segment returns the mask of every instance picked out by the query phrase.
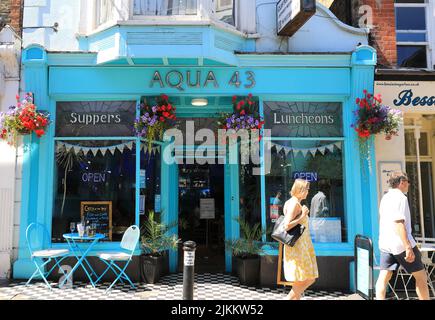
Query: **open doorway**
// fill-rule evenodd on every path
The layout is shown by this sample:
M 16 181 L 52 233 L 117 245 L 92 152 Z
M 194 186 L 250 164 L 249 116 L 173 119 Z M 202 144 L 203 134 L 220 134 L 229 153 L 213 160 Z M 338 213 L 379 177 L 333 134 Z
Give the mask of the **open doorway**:
M 195 271 L 201 273 L 223 273 L 225 269 L 225 235 L 224 228 L 225 224 L 224 181 L 224 165 L 214 165 L 184 164 L 179 166 L 179 217 L 180 221 L 179 236 L 183 242 L 191 240 L 196 242 L 197 246 L 195 261 Z M 183 255 L 182 244 L 180 244 L 179 253 L 179 261 L 183 262 Z M 181 272 L 183 267 L 183 263 L 179 263 L 179 271 Z

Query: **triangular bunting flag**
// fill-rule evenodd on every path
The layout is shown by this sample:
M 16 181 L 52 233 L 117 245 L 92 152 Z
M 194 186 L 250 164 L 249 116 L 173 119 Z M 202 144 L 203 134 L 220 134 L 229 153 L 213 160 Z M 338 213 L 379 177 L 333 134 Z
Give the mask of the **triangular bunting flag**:
M 326 147 L 322 147 L 318 148 L 318 149 L 322 155 L 324 155 L 326 151 Z
M 110 147 L 109 150 L 110 151 L 112 155 L 114 155 L 117 149 L 117 148 L 115 145 L 114 147 Z
M 87 155 L 90 149 L 91 148 L 82 148 L 82 152 L 83 150 L 85 157 Z
M 82 147 L 76 146 L 74 147 L 74 151 L 76 155 L 80 152 L 81 148 Z
M 339 150 L 342 150 L 342 142 L 340 141 L 334 144 Z
M 301 151 L 304 158 L 305 158 L 309 150 L 307 149 L 302 149 Z
M 92 148 L 91 150 L 93 155 L 96 156 L 99 150 L 98 148 Z
M 313 155 L 311 156 L 315 157 L 317 150 L 318 149 L 310 149 L 309 152 Z
M 126 147 L 130 150 L 132 150 L 133 146 L 133 142 L 130 142 L 126 144 Z
M 326 148 L 332 152 L 334 152 L 334 144 L 330 144 L 332 145 L 327 145 Z

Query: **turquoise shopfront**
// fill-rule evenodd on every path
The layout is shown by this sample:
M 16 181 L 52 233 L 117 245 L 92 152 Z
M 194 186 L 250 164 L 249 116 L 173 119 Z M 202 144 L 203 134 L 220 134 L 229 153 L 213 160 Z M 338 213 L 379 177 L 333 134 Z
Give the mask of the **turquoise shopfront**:
M 163 221 L 168 224 L 177 223 L 170 230 L 184 240 L 195 240 L 199 246 L 197 255 L 199 271 L 230 272 L 232 267 L 232 253 L 224 247 L 224 240 L 240 238 L 240 227 L 234 217 L 242 217 L 253 223 L 260 222 L 264 228 L 270 227 L 287 198 L 293 179 L 304 178 L 312 182 L 310 200 L 318 192 L 325 192 L 330 205 L 313 235 L 324 287 L 352 286 L 353 238 L 360 233 L 377 239 L 377 196 L 375 171 L 361 164 L 358 140 L 352 128 L 354 102 L 364 89 L 372 90 L 376 52 L 369 46 L 360 46 L 350 53 L 300 54 L 255 54 L 253 41 L 210 28 L 197 27 L 186 31 L 194 35 L 190 47 L 164 43 L 159 47 L 152 46 L 142 34 L 147 32 L 130 27 L 116 27 L 95 36 L 81 39 L 81 52 L 49 52 L 38 46 L 28 46 L 23 53 L 25 90 L 34 93 L 36 105 L 50 113 L 52 122 L 48 134 L 41 139 L 26 137 L 24 142 L 29 146 L 24 155 L 20 228 L 19 255 L 13 270 L 14 278 L 28 278 L 33 272 L 26 247 L 25 234 L 26 226 L 33 222 L 44 223 L 52 237 L 44 244 L 48 247 L 66 248 L 61 235 L 69 231 L 69 222 L 79 222 L 84 202 L 107 202 L 111 203 L 110 230 L 107 240 L 96 245 L 93 253 L 112 250 L 118 245 L 126 226 L 143 223 L 149 209 L 162 214 Z M 161 94 L 166 94 L 177 109 L 176 113 L 181 131 L 191 122 L 197 130 L 212 127 L 220 113 L 232 110 L 232 97 L 252 94 L 271 134 L 263 138 L 260 155 L 270 152 L 270 170 L 263 162 L 257 166 L 230 162 L 216 150 L 208 164 L 198 163 L 189 154 L 201 142 L 185 139 L 182 163 L 163 161 L 163 149 L 170 142 L 154 141 L 151 152 L 146 152 L 146 143 L 133 134 L 133 124 L 143 100 L 149 101 Z M 170 272 L 181 271 L 180 251 L 169 253 Z M 277 251 L 269 237 L 265 235 L 263 240 L 270 255 L 276 255 Z M 238 51 L 224 46 L 223 36 L 234 42 Z M 207 100 L 206 106 L 192 106 L 193 99 Z M 256 167 L 262 175 L 251 174 Z

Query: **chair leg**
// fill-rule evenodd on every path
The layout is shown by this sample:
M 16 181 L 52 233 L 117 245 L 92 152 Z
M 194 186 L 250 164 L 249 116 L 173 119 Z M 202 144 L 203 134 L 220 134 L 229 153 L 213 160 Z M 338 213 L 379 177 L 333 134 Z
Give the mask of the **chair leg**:
M 113 266 L 119 270 L 119 274 L 118 276 L 109 287 L 110 288 L 107 288 L 105 293 L 107 294 L 112 288 L 116 282 L 122 278 L 124 276 L 125 278 L 130 284 L 133 288 L 133 289 L 137 289 L 136 288 L 125 272 L 126 269 L 130 262 L 130 261 L 131 260 L 127 261 L 123 269 L 122 269 L 114 263 L 113 262 Z
M 30 277 L 28 281 L 27 281 L 25 286 L 28 286 L 29 285 L 31 281 L 38 272 L 38 270 L 35 270 L 31 277 Z
M 48 282 L 44 274 L 36 262 L 35 260 L 34 263 L 36 266 L 36 267 L 39 272 L 39 273 L 44 281 L 47 287 L 52 291 L 52 287 L 51 286 Z M 47 264 L 49 261 L 51 260 L 47 261 Z

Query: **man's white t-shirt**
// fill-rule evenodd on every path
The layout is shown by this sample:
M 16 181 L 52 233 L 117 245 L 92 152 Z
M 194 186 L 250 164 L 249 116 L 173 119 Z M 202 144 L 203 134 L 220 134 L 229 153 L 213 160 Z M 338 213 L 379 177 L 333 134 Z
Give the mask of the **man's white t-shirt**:
M 382 251 L 396 255 L 403 253 L 406 249 L 400 237 L 396 231 L 396 221 L 400 220 L 404 220 L 408 239 L 412 247 L 415 247 L 416 243 L 411 233 L 412 232 L 410 211 L 407 197 L 398 189 L 390 189 L 382 198 L 379 211 L 380 217 L 379 246 L 381 251 Z

